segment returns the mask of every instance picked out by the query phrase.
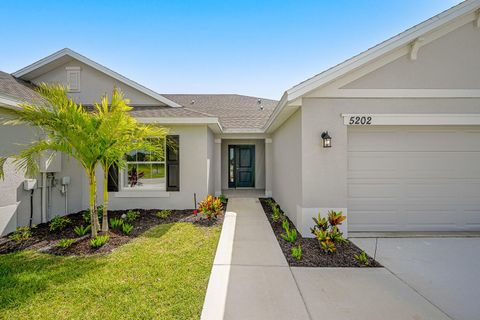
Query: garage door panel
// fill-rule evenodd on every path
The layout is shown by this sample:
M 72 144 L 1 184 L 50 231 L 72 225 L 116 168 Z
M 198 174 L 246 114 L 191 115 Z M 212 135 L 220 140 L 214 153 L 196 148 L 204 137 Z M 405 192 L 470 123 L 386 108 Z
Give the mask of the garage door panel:
M 348 132 L 349 143 L 348 164 L 348 188 L 349 230 L 354 231 L 451 231 L 480 230 L 480 130 L 469 127 L 400 127 L 377 128 L 349 127 Z M 355 141 L 360 145 L 354 146 Z
M 441 210 L 437 209 L 422 209 L 424 210 L 417 209 L 409 210 L 405 210 L 406 219 L 405 221 L 406 225 L 413 227 L 419 227 L 430 228 L 438 226 L 451 226 L 452 228 L 456 227 L 456 215 L 452 214 L 453 212 L 449 210 Z
M 376 199 L 380 198 L 395 199 L 395 193 L 397 193 L 400 186 L 398 183 L 391 183 L 379 182 L 377 183 L 371 182 L 369 183 L 351 183 L 348 192 L 349 197 L 353 200 L 357 198 L 364 199 Z
M 364 228 L 372 226 L 376 228 L 382 228 L 391 230 L 397 228 L 398 224 L 397 217 L 397 212 L 390 210 L 355 210 L 350 212 L 349 213 L 349 230 L 356 231 L 362 231 Z M 368 221 L 368 225 L 363 225 L 364 221 Z

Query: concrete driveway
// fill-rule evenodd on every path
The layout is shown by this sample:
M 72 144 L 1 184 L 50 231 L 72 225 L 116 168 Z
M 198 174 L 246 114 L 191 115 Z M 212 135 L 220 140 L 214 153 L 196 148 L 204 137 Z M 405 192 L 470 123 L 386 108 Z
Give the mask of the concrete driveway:
M 378 238 L 377 260 L 393 274 L 418 293 L 453 319 L 461 320 L 480 319 L 480 238 Z M 352 241 L 358 246 L 366 251 L 369 255 L 373 255 L 375 247 L 375 238 L 353 238 Z

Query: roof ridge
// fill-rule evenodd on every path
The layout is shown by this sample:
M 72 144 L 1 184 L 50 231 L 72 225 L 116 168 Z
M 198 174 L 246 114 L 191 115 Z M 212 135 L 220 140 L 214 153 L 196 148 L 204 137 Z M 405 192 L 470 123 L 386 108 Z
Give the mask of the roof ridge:
M 277 100 L 269 98 L 264 98 L 266 97 L 248 95 L 235 93 L 162 93 L 162 95 L 167 96 L 234 96 L 247 97 L 255 99 L 269 100 L 273 101 L 277 101 Z

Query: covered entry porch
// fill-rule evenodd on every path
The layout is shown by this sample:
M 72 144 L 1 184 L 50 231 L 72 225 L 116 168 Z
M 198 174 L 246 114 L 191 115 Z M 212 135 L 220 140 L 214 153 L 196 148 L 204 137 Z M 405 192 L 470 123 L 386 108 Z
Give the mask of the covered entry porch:
M 249 197 L 272 196 L 272 140 L 264 136 L 243 136 L 229 135 L 215 138 L 215 148 L 214 152 L 216 164 L 221 164 L 215 166 L 215 195 L 225 194 L 230 197 Z

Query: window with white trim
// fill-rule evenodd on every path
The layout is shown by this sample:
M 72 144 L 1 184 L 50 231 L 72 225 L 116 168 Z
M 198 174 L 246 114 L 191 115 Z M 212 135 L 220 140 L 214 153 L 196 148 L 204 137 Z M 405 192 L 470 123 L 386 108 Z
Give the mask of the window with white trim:
M 152 138 L 152 142 L 159 145 L 158 152 L 149 152 L 145 150 L 136 150 L 129 152 L 126 156 L 127 165 L 123 173 L 123 189 L 145 189 L 166 190 L 166 169 L 165 156 L 166 144 L 165 139 L 156 138 Z

